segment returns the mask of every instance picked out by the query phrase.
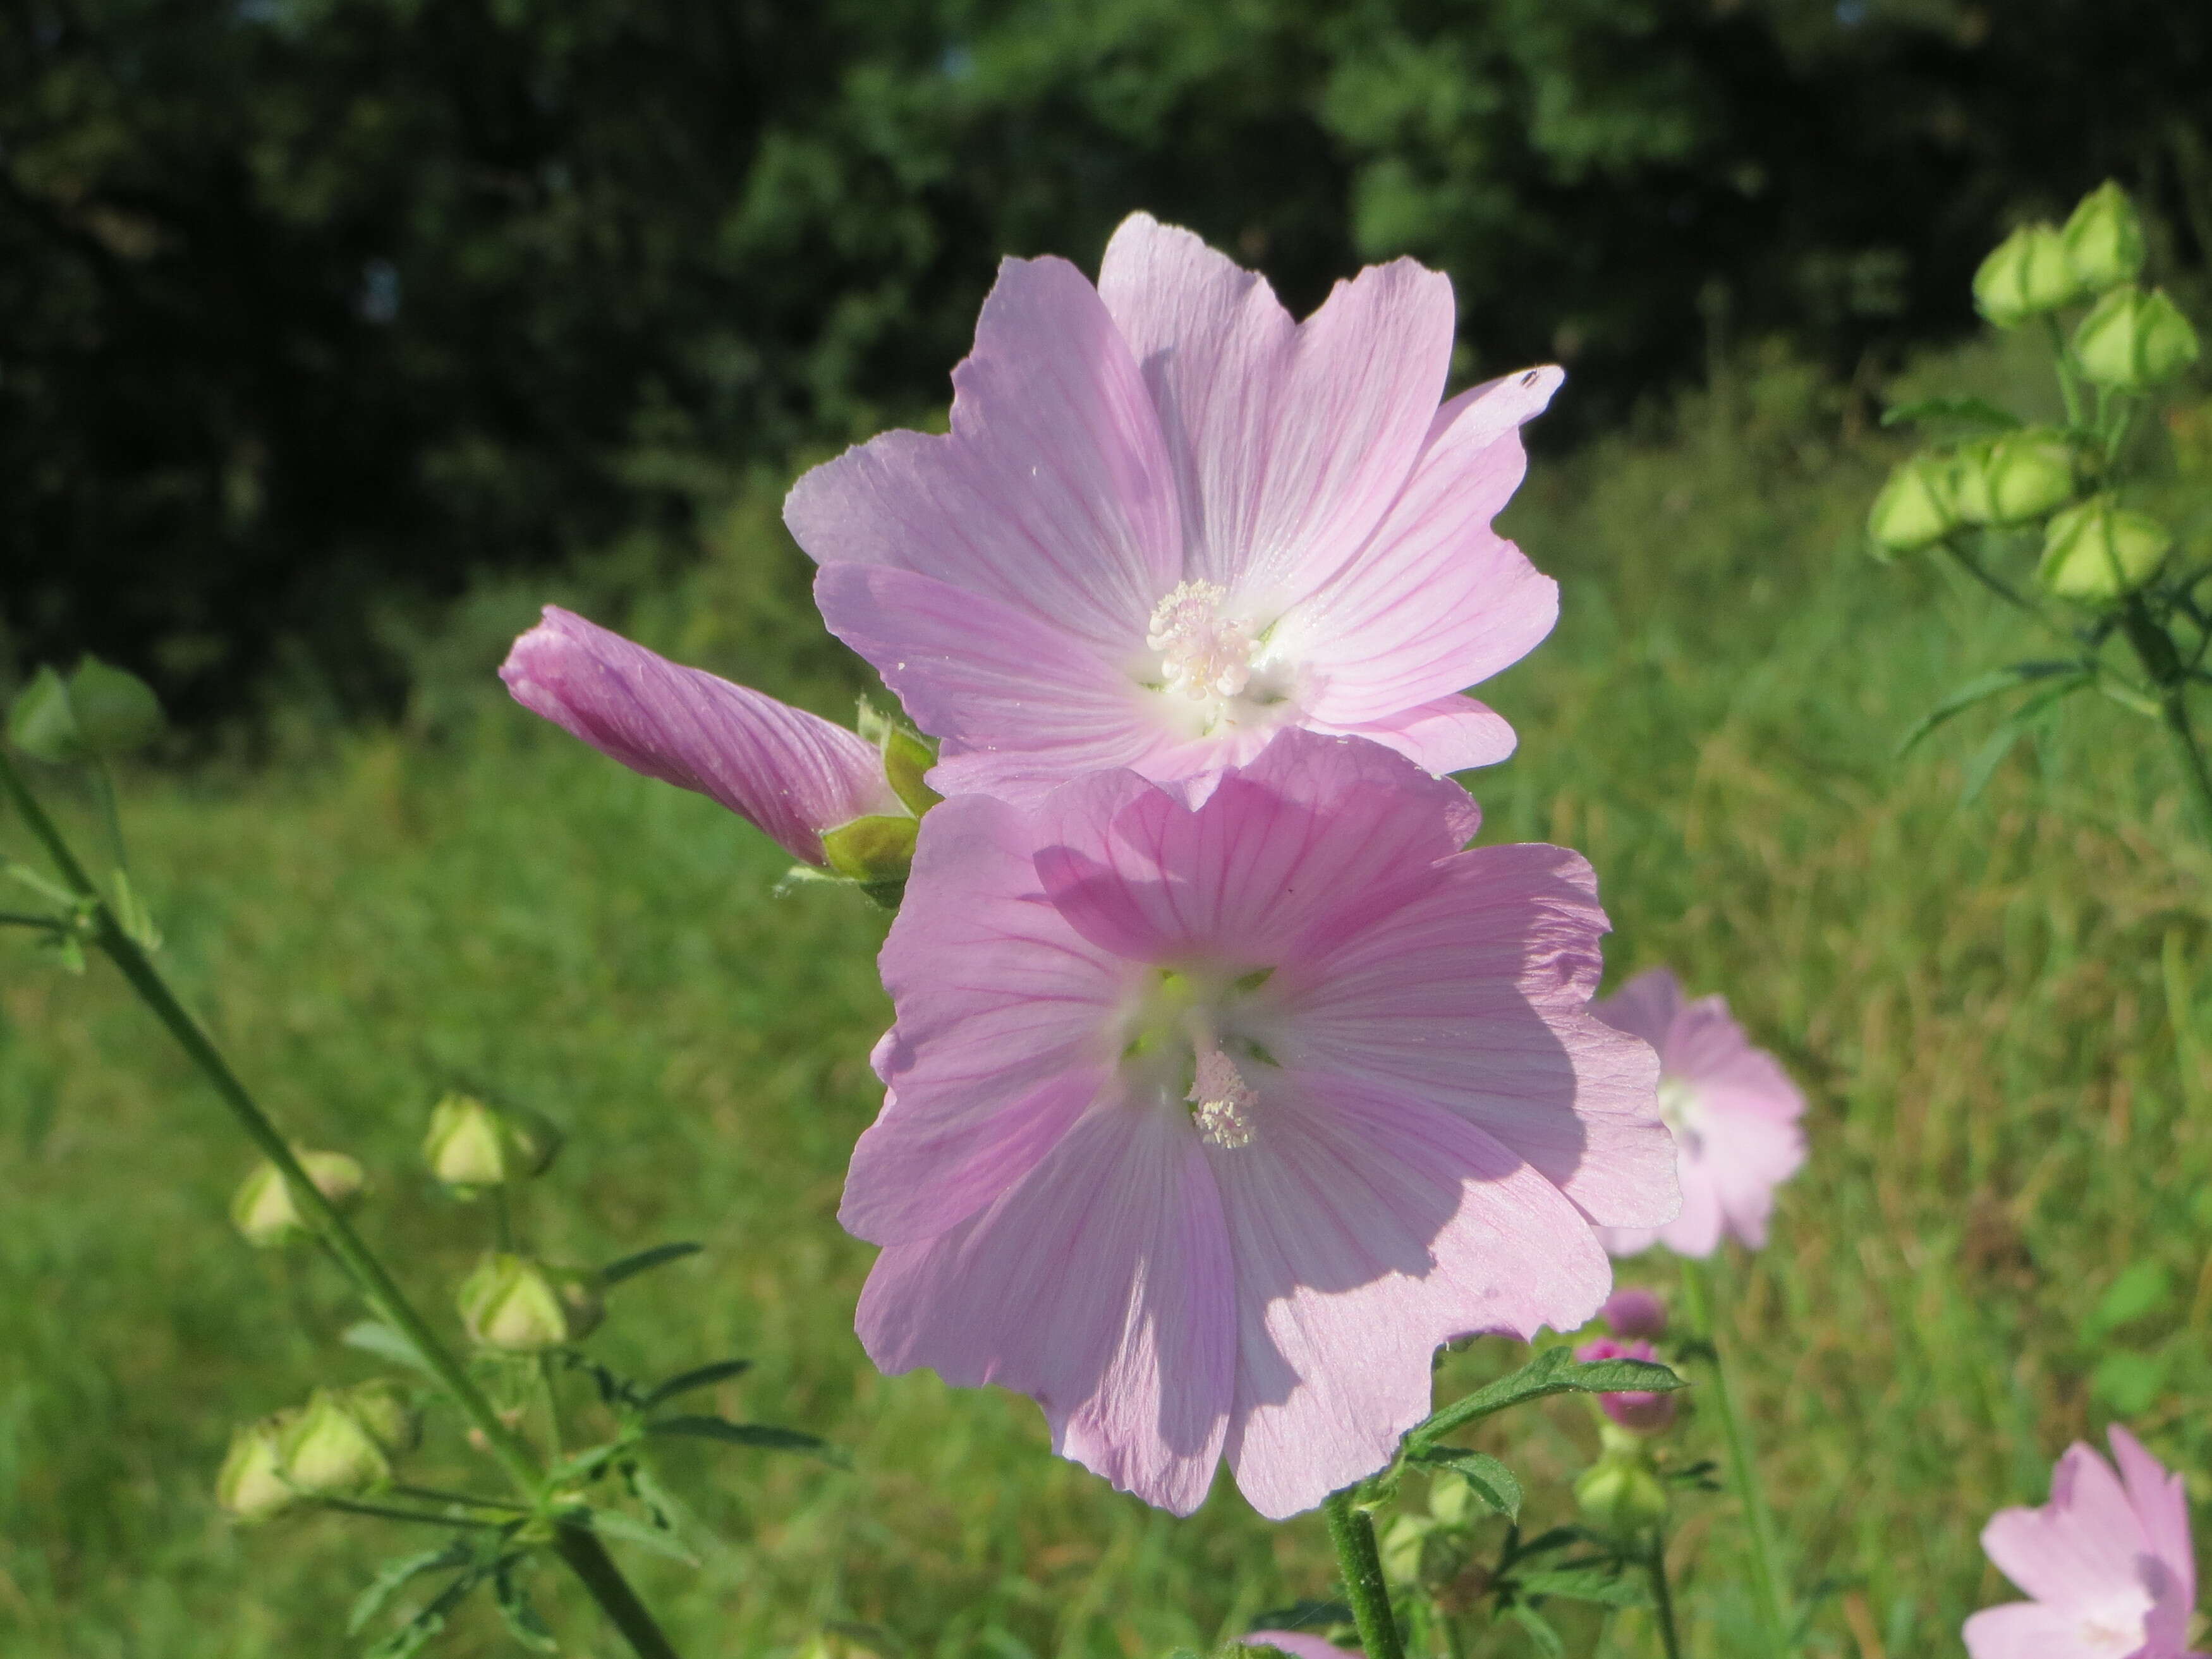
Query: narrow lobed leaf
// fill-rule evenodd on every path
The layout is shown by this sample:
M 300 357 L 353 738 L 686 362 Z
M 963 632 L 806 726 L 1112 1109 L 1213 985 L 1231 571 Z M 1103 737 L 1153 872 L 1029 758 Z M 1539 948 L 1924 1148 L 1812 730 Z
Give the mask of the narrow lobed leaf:
M 607 1288 L 652 1269 L 701 1252 L 704 1246 L 696 1242 L 678 1242 L 655 1247 L 621 1259 L 599 1270 L 599 1278 L 602 1288 Z
M 648 1433 L 658 1436 L 703 1438 L 766 1449 L 794 1451 L 811 1455 L 842 1468 L 850 1466 L 847 1453 L 815 1436 L 799 1431 L 765 1425 L 735 1424 L 717 1417 L 700 1415 L 665 1419 L 647 1425 Z
M 647 1393 L 640 1402 L 642 1408 L 649 1409 L 683 1393 L 722 1382 L 736 1376 L 750 1369 L 751 1362 L 746 1359 L 734 1358 L 703 1365 L 667 1379 Z

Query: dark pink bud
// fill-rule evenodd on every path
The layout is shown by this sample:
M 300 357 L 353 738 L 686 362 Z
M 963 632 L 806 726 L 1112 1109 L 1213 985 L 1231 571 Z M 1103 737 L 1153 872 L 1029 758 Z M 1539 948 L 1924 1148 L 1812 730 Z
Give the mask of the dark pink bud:
M 1643 1435 L 1662 1432 L 1674 1424 L 1677 1408 L 1674 1394 L 1644 1391 L 1627 1391 L 1599 1395 L 1599 1405 L 1608 1419 L 1621 1427 Z M 1656 1356 L 1649 1340 L 1621 1341 L 1605 1337 L 1583 1345 L 1574 1351 L 1577 1360 L 1585 1363 L 1610 1359 L 1627 1359 L 1655 1363 Z
M 1624 1339 L 1655 1339 L 1663 1335 L 1668 1321 L 1664 1303 L 1652 1291 L 1632 1286 L 1616 1291 L 1601 1308 L 1599 1316 L 1616 1336 Z

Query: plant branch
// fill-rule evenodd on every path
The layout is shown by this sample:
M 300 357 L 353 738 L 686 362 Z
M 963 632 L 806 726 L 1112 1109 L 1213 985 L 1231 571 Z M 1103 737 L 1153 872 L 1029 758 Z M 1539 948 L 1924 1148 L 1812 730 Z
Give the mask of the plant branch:
M 1791 1627 L 1780 1577 L 1776 1567 L 1772 1523 L 1759 1480 L 1750 1438 L 1729 1384 L 1725 1354 L 1718 1324 L 1713 1316 L 1704 1263 L 1683 1257 L 1682 1280 L 1691 1323 L 1710 1348 L 1713 1384 L 1712 1399 L 1721 1422 L 1732 1483 L 1743 1506 L 1750 1540 L 1755 1607 L 1766 1653 L 1774 1659 L 1795 1651 L 1786 1634 Z
M 2183 663 L 2171 636 L 2153 617 L 2140 592 L 2130 596 L 2121 617 L 2122 628 L 2144 671 L 2156 688 L 2160 718 L 2179 764 L 2192 826 L 2209 850 L 2212 850 L 2212 776 L 2194 728 L 2186 698 L 2191 668 Z
M 1657 1528 L 1651 1533 L 1645 1563 L 1653 1595 L 1656 1622 L 1658 1626 L 1665 1659 L 1680 1659 L 1681 1652 L 1673 1599 L 1666 1565 L 1666 1534 L 1663 1528 Z
M 1331 1493 L 1323 1504 L 1328 1527 L 1366 1659 L 1404 1659 L 1403 1645 L 1392 1613 L 1370 1519 L 1352 1500 L 1354 1487 Z

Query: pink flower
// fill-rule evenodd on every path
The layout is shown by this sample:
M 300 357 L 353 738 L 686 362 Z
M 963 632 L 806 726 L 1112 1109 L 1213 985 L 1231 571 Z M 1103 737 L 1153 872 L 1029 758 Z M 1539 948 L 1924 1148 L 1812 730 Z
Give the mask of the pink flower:
M 1724 1231 L 1752 1249 L 1764 1245 L 1775 1188 L 1805 1161 L 1805 1141 L 1797 1121 L 1805 1109 L 1802 1096 L 1771 1054 L 1753 1047 L 1718 994 L 1685 1004 L 1676 978 L 1664 969 L 1638 975 L 1592 1010 L 1605 1023 L 1651 1043 L 1661 1057 L 1659 1104 L 1679 1147 L 1682 1206 L 1678 1217 L 1661 1228 L 1609 1229 L 1603 1237 L 1613 1255 L 1634 1255 L 1657 1241 L 1679 1255 L 1702 1258 L 1713 1254 Z
M 854 1152 L 840 1219 L 883 1249 L 861 1297 L 857 1327 L 869 1354 L 888 1373 L 929 1365 L 954 1384 L 998 1383 L 1039 1401 L 1059 1450 L 1152 1503 L 1186 1514 L 1203 1500 L 1221 1457 L 1261 1513 L 1284 1517 L 1380 1467 L 1429 1405 L 1431 1352 L 1455 1334 L 1579 1325 L 1604 1298 L 1610 1271 L 1591 1224 L 1654 1224 L 1674 1210 L 1673 1149 L 1654 1113 L 1652 1055 L 1588 1015 L 1605 923 L 1583 860 L 1543 845 L 1462 849 L 1479 816 L 1465 793 L 1375 744 L 1291 732 L 1206 793 L 1118 770 L 1072 781 L 1033 810 L 978 795 L 952 797 L 924 819 L 911 887 L 880 957 L 897 1020 L 874 1054 L 887 1098 Z
M 1242 1638 L 1243 1645 L 1273 1647 L 1297 1659 L 1359 1659 L 1358 1652 L 1340 1648 L 1316 1635 L 1294 1632 L 1273 1630 L 1255 1632 Z
M 2194 1607 L 2197 1583 L 2185 1495 L 2181 1477 L 2170 1474 L 2125 1430 L 2115 1425 L 2108 1436 L 2119 1473 L 2082 1443 L 2071 1445 L 2054 1468 L 2050 1503 L 2039 1509 L 2012 1508 L 1996 1513 L 1982 1533 L 1982 1544 L 1991 1562 L 2033 1598 L 1977 1612 L 1964 1625 L 1964 1639 L 1972 1659 L 2202 1659 L 2185 1651 L 2187 1628 Z
M 1435 774 L 1502 760 L 1514 745 L 1504 720 L 1457 693 L 1517 660 L 1550 630 L 1557 588 L 1490 527 L 1526 466 L 1517 428 L 1544 409 L 1562 376 L 1547 368 L 1492 380 L 1438 407 L 1452 351 L 1455 311 L 1448 278 L 1406 259 L 1364 270 L 1297 325 L 1264 283 L 1185 232 L 1135 214 L 1107 247 L 1097 288 L 1063 259 L 1007 260 L 981 313 L 973 354 L 956 369 L 950 435 L 893 431 L 810 471 L 790 494 L 786 522 L 820 567 L 816 593 L 829 628 L 875 665 L 922 728 L 945 739 L 936 787 L 1034 802 L 1049 787 L 1087 771 L 1125 768 L 1167 781 L 1245 762 L 1285 726 L 1362 735 L 1399 750 Z
M 1638 1390 L 1627 1390 L 1599 1395 L 1599 1405 L 1607 1416 L 1620 1426 L 1641 1433 L 1658 1433 L 1673 1425 L 1678 1408 L 1674 1394 Z M 1583 1363 L 1620 1358 L 1656 1363 L 1656 1351 L 1649 1340 L 1622 1341 L 1601 1337 L 1577 1347 L 1574 1358 Z
M 1639 1287 L 1627 1287 L 1615 1291 L 1601 1309 L 1599 1316 L 1616 1336 L 1626 1339 L 1656 1338 L 1663 1334 L 1668 1322 L 1665 1305 L 1653 1291 Z
M 499 672 L 517 701 L 635 771 L 708 795 L 758 827 L 797 858 L 817 866 L 825 863 L 819 835 L 859 817 L 906 811 L 890 789 L 877 750 L 851 731 L 704 672 L 681 666 L 559 607 L 545 606 L 541 623 L 519 637 Z

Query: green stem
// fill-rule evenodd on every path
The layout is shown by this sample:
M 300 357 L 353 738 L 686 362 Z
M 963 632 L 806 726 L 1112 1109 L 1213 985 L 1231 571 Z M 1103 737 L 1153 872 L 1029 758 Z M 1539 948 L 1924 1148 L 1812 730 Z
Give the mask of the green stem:
M 1683 1257 L 1682 1280 L 1691 1323 L 1711 1348 L 1714 1405 L 1722 1425 L 1731 1480 L 1744 1510 L 1750 1540 L 1756 1613 L 1768 1655 L 1781 1656 L 1795 1651 L 1787 1635 L 1791 1624 L 1777 1565 L 1772 1522 L 1759 1480 L 1749 1435 L 1730 1389 L 1719 1326 L 1713 1315 L 1704 1263 Z
M 1681 1652 L 1666 1561 L 1666 1535 L 1662 1528 L 1653 1531 L 1645 1563 L 1652 1589 L 1656 1620 L 1658 1626 L 1665 1659 L 1680 1659 Z
M 465 1529 L 492 1531 L 504 1531 L 508 1524 L 436 1514 L 332 1497 L 320 1497 L 315 1500 L 320 1507 L 341 1512 L 390 1520 L 417 1522 Z
M 70 931 L 70 924 L 60 919 L 35 914 L 0 911 L 0 925 L 26 927 L 57 933 L 67 933 Z
M 2054 354 L 2056 368 L 2069 427 L 2079 428 L 2083 424 L 2080 384 L 2065 337 L 2055 313 L 2046 313 L 2045 320 Z
M 1404 1659 L 1404 1650 L 1391 1610 L 1371 1523 L 1366 1512 L 1352 1503 L 1353 1487 L 1331 1493 L 1323 1504 L 1328 1527 L 1366 1659 Z
M 519 1513 L 528 1513 L 530 1506 L 509 1499 L 455 1492 L 395 1482 L 387 1489 L 393 1493 L 428 1502 L 456 1504 L 483 1509 L 508 1510 Z
M 112 770 L 104 758 L 94 763 L 93 774 L 104 820 L 118 868 L 127 872 L 129 864 L 126 845 L 122 827 L 117 792 Z
M 563 1458 L 564 1428 L 555 1382 L 553 1358 L 550 1352 L 543 1352 L 538 1355 L 538 1369 L 547 1421 L 547 1429 L 551 1458 L 556 1463 Z
M 349 1223 L 314 1185 L 286 1140 L 243 1085 L 204 1030 L 180 1002 L 144 952 L 118 926 L 106 900 L 3 752 L 0 752 L 0 791 L 12 801 L 68 884 L 93 909 L 96 942 L 202 1072 L 248 1136 L 283 1176 L 296 1207 L 346 1269 L 373 1312 L 409 1341 L 474 1426 L 517 1489 L 535 1502 L 543 1496 L 544 1469 L 528 1443 L 502 1420 L 494 1406 L 420 1315 Z M 563 1528 L 559 1552 L 642 1659 L 675 1659 L 674 1651 L 595 1537 L 583 1536 L 588 1549 L 571 1550 Z

